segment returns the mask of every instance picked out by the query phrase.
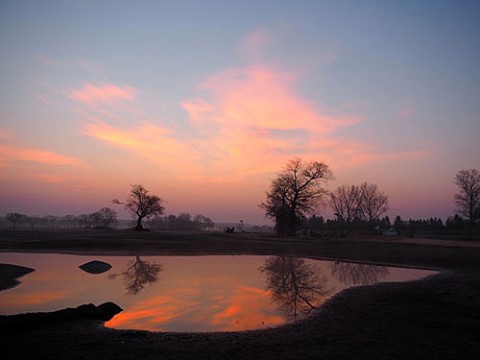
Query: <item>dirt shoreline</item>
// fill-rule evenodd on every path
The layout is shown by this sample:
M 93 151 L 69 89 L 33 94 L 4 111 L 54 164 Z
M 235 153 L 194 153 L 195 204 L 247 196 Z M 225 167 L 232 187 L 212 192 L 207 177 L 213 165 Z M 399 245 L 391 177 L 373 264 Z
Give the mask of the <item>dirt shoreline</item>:
M 312 317 L 302 322 L 266 330 L 220 333 L 164 333 L 107 329 L 94 322 L 76 322 L 57 324 L 3 337 L 1 347 L 5 354 L 14 354 L 17 359 L 140 359 L 187 359 L 198 358 L 221 359 L 281 359 L 294 358 L 361 359 L 382 358 L 409 359 L 424 358 L 447 359 L 480 359 L 480 248 L 474 244 L 470 247 L 454 244 L 403 243 L 398 239 L 323 239 L 301 238 L 280 239 L 250 234 L 187 234 L 115 232 L 111 233 L 75 232 L 1 231 L 0 236 L 0 252 L 37 251 L 101 254 L 234 254 L 283 254 L 427 268 L 442 269 L 441 273 L 424 279 L 403 283 L 389 283 L 351 288 L 333 297 Z

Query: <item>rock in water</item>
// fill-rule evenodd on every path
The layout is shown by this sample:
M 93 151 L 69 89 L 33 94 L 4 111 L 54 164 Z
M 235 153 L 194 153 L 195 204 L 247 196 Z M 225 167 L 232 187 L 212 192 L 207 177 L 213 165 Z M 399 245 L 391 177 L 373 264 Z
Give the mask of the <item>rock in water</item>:
M 79 266 L 79 268 L 88 273 L 93 274 L 100 274 L 105 272 L 109 270 L 112 266 L 108 263 L 96 260 L 94 260 Z

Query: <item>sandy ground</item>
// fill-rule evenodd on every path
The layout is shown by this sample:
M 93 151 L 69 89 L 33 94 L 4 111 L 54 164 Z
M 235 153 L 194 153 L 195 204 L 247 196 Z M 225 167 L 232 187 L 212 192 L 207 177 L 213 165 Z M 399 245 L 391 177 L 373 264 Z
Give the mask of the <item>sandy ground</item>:
M 441 269 L 439 274 L 420 280 L 403 283 L 386 283 L 347 289 L 332 298 L 309 319 L 299 323 L 266 330 L 222 333 L 162 333 L 108 329 L 95 322 L 75 322 L 53 325 L 1 336 L 2 354 L 12 354 L 11 359 L 247 359 L 295 359 L 299 358 L 352 359 L 480 359 L 480 249 L 475 242 L 465 244 L 436 241 L 430 245 L 427 240 L 416 242 L 403 239 L 318 239 L 304 238 L 277 239 L 258 235 L 192 234 L 188 236 L 175 234 L 91 233 L 50 232 L 0 232 L 0 251 L 50 251 L 99 254 L 111 252 L 157 254 L 220 254 L 225 253 L 290 254 L 320 258 L 338 259 Z

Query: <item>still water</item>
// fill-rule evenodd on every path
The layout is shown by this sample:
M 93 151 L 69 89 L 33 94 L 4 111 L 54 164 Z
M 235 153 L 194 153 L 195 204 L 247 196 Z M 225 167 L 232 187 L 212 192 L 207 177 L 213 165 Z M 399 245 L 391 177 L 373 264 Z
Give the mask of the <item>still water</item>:
M 0 253 L 0 263 L 14 264 L 32 268 L 36 270 L 20 278 L 18 286 L 0 292 L 0 313 L 7 314 L 56 310 L 88 303 L 97 305 L 110 300 L 125 309 L 104 325 L 109 327 L 125 329 L 141 329 L 159 331 L 233 331 L 271 327 L 302 318 L 336 293 L 350 286 L 389 281 L 406 281 L 420 278 L 436 273 L 434 271 L 316 260 L 283 256 L 98 256 L 32 253 Z M 93 274 L 83 271 L 79 266 L 93 260 L 98 260 L 111 264 L 112 268 L 102 274 Z

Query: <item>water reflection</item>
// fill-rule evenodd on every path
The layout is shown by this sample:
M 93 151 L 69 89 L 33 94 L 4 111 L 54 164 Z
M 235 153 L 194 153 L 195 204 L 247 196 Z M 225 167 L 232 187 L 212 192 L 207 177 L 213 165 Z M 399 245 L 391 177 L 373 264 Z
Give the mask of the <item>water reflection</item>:
M 0 311 L 4 314 L 51 311 L 91 303 L 96 305 L 112 301 L 125 310 L 106 323 L 107 327 L 161 331 L 231 331 L 256 329 L 277 326 L 293 320 L 321 305 L 326 298 L 347 287 L 346 283 L 370 283 L 375 280 L 398 281 L 412 280 L 432 274 L 432 271 L 409 269 L 375 267 L 370 265 L 346 264 L 292 257 L 234 256 L 96 256 L 98 260 L 111 264 L 111 271 L 93 276 L 79 269 L 79 265 L 92 261 L 91 255 L 79 255 L 24 253 L 0 253 L 0 263 L 20 264 L 37 270 L 23 277 L 20 285 L 0 292 Z
M 339 262 L 332 262 L 330 265 L 331 275 L 343 284 L 352 285 L 364 285 L 373 284 L 382 281 L 389 273 L 389 269 L 384 266 L 364 264 L 360 264 Z
M 131 295 L 135 295 L 145 288 L 146 285 L 150 285 L 154 283 L 158 280 L 158 274 L 162 269 L 162 264 L 153 263 L 141 259 L 140 256 L 136 256 L 134 261 L 130 261 L 122 272 L 117 274 L 113 274 L 108 277 L 114 279 L 118 276 L 122 276 L 127 290 L 127 294 Z
M 273 302 L 277 304 L 281 310 L 285 312 L 289 318 L 295 318 L 299 315 L 304 315 L 316 308 L 320 300 L 327 295 L 330 291 L 327 287 L 327 277 L 320 277 L 318 273 L 312 265 L 306 263 L 304 259 L 290 256 L 274 256 L 266 259 L 264 264 L 260 269 L 261 273 L 266 273 L 266 287 L 271 293 Z

